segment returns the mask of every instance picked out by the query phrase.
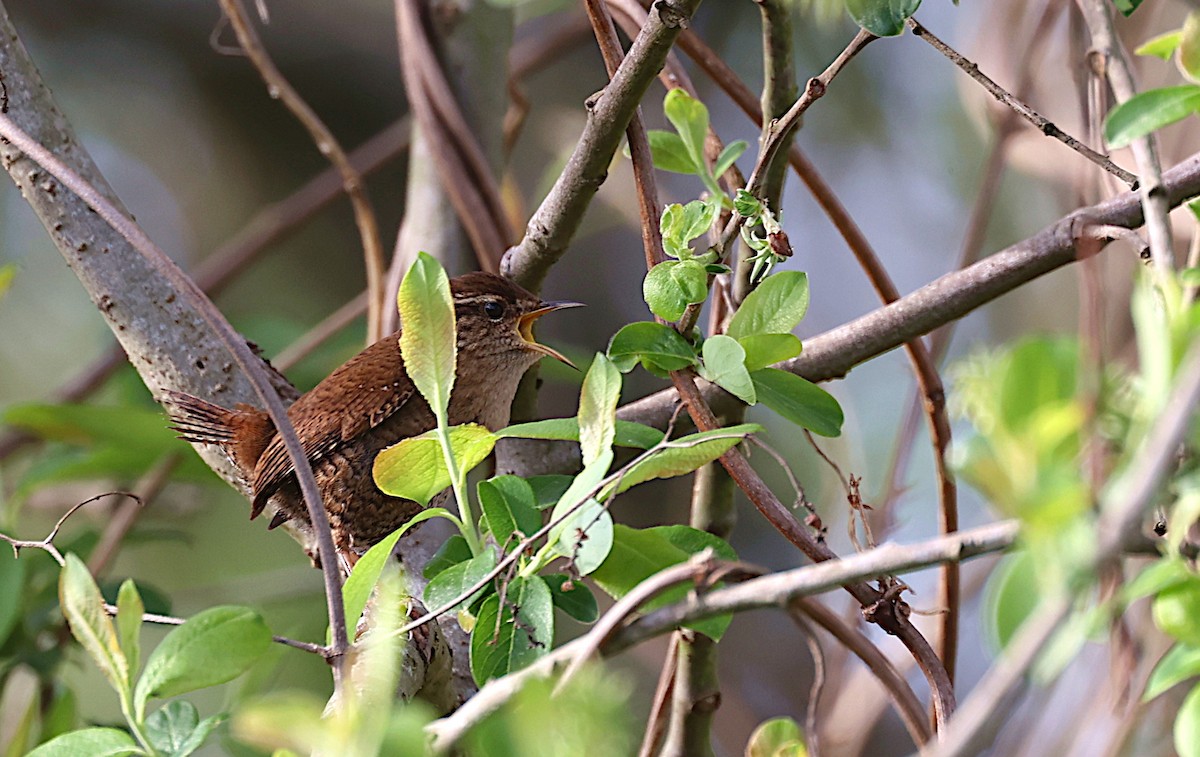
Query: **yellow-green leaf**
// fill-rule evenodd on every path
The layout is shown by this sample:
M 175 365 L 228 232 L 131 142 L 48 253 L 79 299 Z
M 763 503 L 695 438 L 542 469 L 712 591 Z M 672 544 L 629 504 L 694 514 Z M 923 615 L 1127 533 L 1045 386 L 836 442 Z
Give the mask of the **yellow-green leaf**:
M 630 467 L 615 484 L 616 493 L 620 493 L 640 483 L 657 478 L 669 478 L 689 473 L 716 459 L 751 434 L 763 430 L 758 424 L 748 423 L 690 435 L 668 443 L 664 448 Z
M 413 500 L 425 506 L 436 495 L 450 486 L 451 482 L 435 429 L 418 436 L 406 439 L 380 452 L 374 463 L 373 473 L 377 486 L 387 494 Z M 468 472 L 488 457 L 498 437 L 480 424 L 465 424 L 449 428 L 450 443 L 457 461 L 464 472 Z
M 398 304 L 402 325 L 400 345 L 408 375 L 438 417 L 443 417 L 447 409 L 455 374 L 457 347 L 455 333 L 455 314 L 447 275 L 435 258 L 421 251 L 402 281 L 398 294 Z
M 127 660 L 120 647 L 115 629 L 104 608 L 104 600 L 98 587 L 83 562 L 73 554 L 68 554 L 59 580 L 59 594 L 61 607 L 72 633 L 96 663 L 116 691 L 129 691 L 129 670 Z
M 140 662 L 140 635 L 144 604 L 133 580 L 129 578 L 121 584 L 118 594 L 116 623 L 121 647 L 127 659 L 129 671 L 129 685 L 132 687 Z
M 578 419 L 583 463 L 587 465 L 612 448 L 615 434 L 615 412 L 621 389 L 621 374 L 605 355 L 597 353 L 584 379 L 580 396 Z

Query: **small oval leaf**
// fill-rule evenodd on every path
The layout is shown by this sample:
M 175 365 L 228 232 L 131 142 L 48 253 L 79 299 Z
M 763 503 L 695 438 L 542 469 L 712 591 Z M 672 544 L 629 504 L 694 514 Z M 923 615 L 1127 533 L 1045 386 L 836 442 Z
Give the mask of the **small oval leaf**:
M 678 332 L 662 324 L 651 322 L 636 322 L 625 326 L 614 335 L 606 353 L 622 372 L 628 372 L 640 361 L 644 361 L 664 371 L 678 370 L 696 363 L 695 350 Z
M 707 380 L 718 385 L 748 405 L 754 405 L 757 401 L 754 386 L 745 365 L 746 353 L 738 341 L 726 335 L 715 335 L 705 341 L 702 348 L 703 360 L 701 375 Z
M 471 673 L 480 686 L 487 681 L 526 667 L 549 652 L 553 636 L 553 607 L 550 589 L 539 576 L 528 578 L 517 578 L 509 583 L 503 606 L 498 595 L 489 596 L 484 602 L 471 636 L 470 657 Z
M 786 419 L 821 436 L 835 437 L 840 435 L 844 416 L 839 403 L 827 392 L 811 382 L 788 372 L 772 368 L 765 368 L 751 374 L 759 401 Z
M 1113 109 L 1106 118 L 1104 126 L 1105 140 L 1112 149 L 1122 148 L 1160 128 L 1180 120 L 1200 110 L 1200 85 L 1181 85 L 1149 90 L 1138 94 Z
M 169 633 L 149 657 L 145 670 L 135 689 L 135 705 L 138 712 L 144 711 L 145 702 L 152 697 L 165 698 L 226 682 L 246 671 L 270 646 L 272 635 L 260 615 L 249 608 L 234 606 L 217 606 L 199 613 Z
M 776 363 L 793 358 L 801 353 L 802 347 L 800 339 L 792 334 L 756 334 L 743 337 L 738 341 L 746 352 L 745 366 L 748 371 L 753 372 L 771 366 Z
M 807 274 L 795 271 L 782 271 L 767 278 L 745 298 L 741 306 L 731 319 L 727 335 L 737 340 L 750 335 L 790 333 L 804 317 L 809 303 L 809 288 Z

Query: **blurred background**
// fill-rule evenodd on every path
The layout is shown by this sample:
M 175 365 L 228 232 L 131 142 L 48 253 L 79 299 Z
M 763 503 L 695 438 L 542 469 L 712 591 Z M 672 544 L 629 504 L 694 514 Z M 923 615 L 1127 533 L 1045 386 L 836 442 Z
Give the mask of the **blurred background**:
M 7 0 L 5 7 L 61 107 L 116 192 L 154 240 L 190 271 L 328 166 L 305 132 L 267 91 L 245 57 L 222 53 L 216 0 Z M 106 450 L 135 442 L 102 433 L 43 432 L 51 441 L 8 451 L 0 463 L 4 532 L 39 538 L 70 505 L 106 490 L 130 487 L 171 448 L 184 455 L 171 482 L 147 507 L 102 575 L 106 587 L 132 576 L 165 612 L 185 616 L 215 604 L 247 604 L 261 609 L 275 633 L 317 640 L 326 626 L 319 574 L 290 539 L 246 518 L 248 505 L 171 436 L 137 376 L 126 366 L 88 401 L 134 414 L 148 448 L 116 476 L 98 477 Z M 989 98 L 930 46 L 907 34 L 867 47 L 806 116 L 796 141 L 831 183 L 906 294 L 956 267 L 1001 119 Z M 0 186 L 0 265 L 15 264 L 15 278 L 0 302 L 0 410 L 8 423 L 31 416 L 30 403 L 54 402 L 56 389 L 87 371 L 114 344 L 106 326 L 16 189 Z M 267 2 L 271 21 L 259 30 L 277 65 L 348 149 L 357 147 L 406 115 L 392 4 L 381 0 Z M 214 299 L 237 328 L 274 357 L 363 290 L 362 253 L 348 203 L 341 197 L 265 248 Z M 504 168 L 507 195 L 520 230 L 572 148 L 584 122 L 583 101 L 606 83 L 603 67 L 578 4 L 537 0 L 515 8 L 514 56 L 557 34 L 563 43 L 519 84 L 530 110 Z M 923 420 L 899 491 L 889 483 L 898 430 L 912 401 L 913 381 L 905 356 L 895 351 L 828 385 L 848 413 L 843 437 L 820 442 L 845 473 L 859 476 L 881 540 L 915 541 L 937 532 L 933 468 Z M 1087 136 L 1074 78 L 1080 68 L 1078 31 L 1049 3 L 1019 0 L 955 5 L 930 0 L 917 18 L 1006 87 L 1032 75 L 1027 96 L 1044 114 L 1072 135 Z M 630 166 L 618 156 L 563 264 L 551 273 L 543 292 L 590 305 L 540 325 L 540 339 L 586 361 L 624 323 L 650 317 L 640 296 L 643 262 Z M 751 729 L 771 715 L 803 717 L 814 669 L 802 636 L 785 615 L 764 610 L 738 617 L 720 648 L 723 693 L 715 733 L 721 754 L 740 754 Z M 992 253 L 1111 191 L 1081 157 L 1023 125 L 1005 143 L 1007 164 L 987 212 L 979 254 Z M 787 265 L 809 273 L 813 302 L 799 334 L 808 338 L 874 309 L 878 300 L 841 240 L 804 189 L 790 177 L 781 219 L 797 253 Z M 830 644 L 822 733 L 829 754 L 907 755 L 912 745 L 876 681 Z M 1083 266 L 1049 275 L 964 320 L 948 358 L 1023 334 L 1077 331 Z M 767 424 L 766 440 L 792 464 L 839 553 L 849 553 L 846 498 L 838 479 L 795 428 L 770 414 L 751 411 L 749 419 Z M 760 22 L 753 2 L 708 2 L 693 27 L 754 90 L 762 84 Z M 327 691 L 327 667 L 313 656 L 280 648 L 247 679 L 194 698 L 204 715 L 250 694 L 296 687 Z M 1116 243 L 1085 271 L 1101 310 L 1106 354 L 1119 361 L 1128 339 L 1128 290 L 1137 255 Z M 795 2 L 797 79 L 818 74 L 856 30 L 837 2 Z M 996 647 L 983 628 L 980 601 L 993 560 L 981 559 L 965 567 L 959 698 L 992 661 Z M 687 522 L 690 482 L 651 483 L 616 501 L 617 520 L 639 526 Z M 0 745 L 8 743 L 37 688 L 32 672 L 55 658 L 13 660 L 11 645 L 1 648 Z M 805 561 L 743 501 L 732 543 L 744 560 L 779 569 Z M 367 181 L 389 250 L 404 212 L 406 158 L 397 149 Z M 90 663 L 74 653 L 62 669 L 85 722 L 120 721 L 116 699 Z M 363 346 L 361 317 L 286 371 L 299 388 L 307 389 Z M 628 652 L 617 663 L 633 683 L 631 722 L 643 723 L 666 642 Z M 701 73 L 691 72 L 722 139 L 756 141 L 758 131 Z M 545 417 L 573 415 L 580 375 L 546 365 L 539 411 Z M 105 500 L 69 520 L 60 543 L 67 549 L 92 545 L 120 506 Z M 1118 25 L 1132 44 L 1180 24 L 1184 5 L 1161 2 Z M 1091 695 L 1088 687 L 1063 685 L 1044 699 L 1074 723 Z M 662 201 L 687 201 L 703 190 L 694 177 L 659 174 Z M 914 609 L 935 612 L 936 573 L 910 575 Z M 32 634 L 54 609 L 53 586 L 45 585 L 20 620 Z M 1194 123 L 1164 131 L 1164 165 L 1187 154 Z M 965 486 L 960 505 L 963 528 L 995 518 Z M 1178 76 L 1167 62 L 1142 62 L 1143 87 L 1172 83 Z M 898 644 L 882 638 L 879 645 L 898 661 L 923 697 L 926 686 Z M 790 490 L 785 477 L 765 454 L 753 462 L 782 497 Z M 642 371 L 627 379 L 627 401 L 665 385 Z M 661 89 L 655 84 L 642 107 L 648 125 L 662 128 Z M 849 598 L 830 593 L 824 601 L 853 619 Z M 1108 654 L 1096 647 L 1079 665 L 1105 668 Z M 226 741 L 207 752 L 253 753 Z M 47 556 L 24 552 L 30 575 Z M 574 636 L 582 627 L 564 619 L 561 636 Z M 150 627 L 145 647 L 163 635 Z

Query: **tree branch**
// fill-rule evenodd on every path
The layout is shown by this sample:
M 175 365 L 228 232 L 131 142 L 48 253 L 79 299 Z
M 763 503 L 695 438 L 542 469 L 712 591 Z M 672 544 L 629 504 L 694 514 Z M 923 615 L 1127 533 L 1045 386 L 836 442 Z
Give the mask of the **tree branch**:
M 1005 521 L 910 545 L 886 544 L 872 550 L 841 559 L 772 574 L 715 590 L 654 611 L 621 628 L 600 646 L 601 655 L 611 656 L 646 640 L 670 631 L 680 624 L 717 615 L 769 607 L 786 608 L 798 598 L 887 574 L 897 574 L 949 561 L 958 561 L 1008 548 L 1017 536 L 1018 529 L 1016 521 Z M 590 648 L 586 637 L 565 644 L 529 667 L 490 682 L 456 712 L 427 726 L 436 751 L 444 751 L 452 747 L 468 729 L 509 700 L 529 680 L 547 676 Z
M 841 378 L 854 367 L 963 316 L 1023 284 L 1076 260 L 1076 240 L 1090 226 L 1101 225 L 1135 228 L 1144 223 L 1138 194 L 1124 193 L 1105 202 L 1076 210 L 1029 238 L 992 255 L 967 268 L 946 275 L 887 306 L 875 310 L 855 320 L 804 341 L 805 351 L 800 356 L 775 366 L 817 382 Z M 1164 173 L 1162 186 L 1170 208 L 1200 193 L 1200 155 L 1194 155 Z M 621 420 L 633 420 L 663 428 L 679 396 L 669 388 L 623 406 L 618 413 Z M 737 401 L 713 385 L 704 384 L 701 392 L 719 413 Z
M 589 104 L 588 120 L 573 152 L 550 192 L 530 220 L 523 241 L 505 253 L 500 272 L 536 292 L 550 268 L 565 252 L 592 198 L 607 176 L 607 168 L 645 92 L 662 66 L 673 42 L 700 4 L 700 0 L 657 0 L 651 8 L 650 17 L 602 94 Z

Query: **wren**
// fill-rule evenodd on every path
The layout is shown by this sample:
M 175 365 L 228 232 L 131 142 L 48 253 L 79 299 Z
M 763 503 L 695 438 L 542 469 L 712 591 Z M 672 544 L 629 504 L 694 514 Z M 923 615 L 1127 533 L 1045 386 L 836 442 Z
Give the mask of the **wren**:
M 423 508 L 416 502 L 383 494 L 374 483 L 372 469 L 376 455 L 387 447 L 435 428 L 435 416 L 407 375 L 397 332 L 367 347 L 298 399 L 287 412 L 313 470 L 340 557 L 348 563 L 402 525 Z M 555 310 L 580 305 L 573 302 L 547 302 L 505 278 L 491 273 L 472 273 L 450 280 L 456 319 L 457 373 L 449 403 L 449 424 L 478 423 L 495 430 L 507 425 L 518 383 L 525 372 L 546 355 L 571 364 L 561 353 L 534 340 L 531 327 L 537 318 Z M 184 393 L 166 392 L 174 428 L 187 442 L 219 445 L 241 473 L 252 493 L 251 520 L 259 516 L 270 502 L 276 509 L 269 530 L 293 519 L 309 526 L 309 518 L 286 447 L 266 412 L 243 403 L 230 410 Z

